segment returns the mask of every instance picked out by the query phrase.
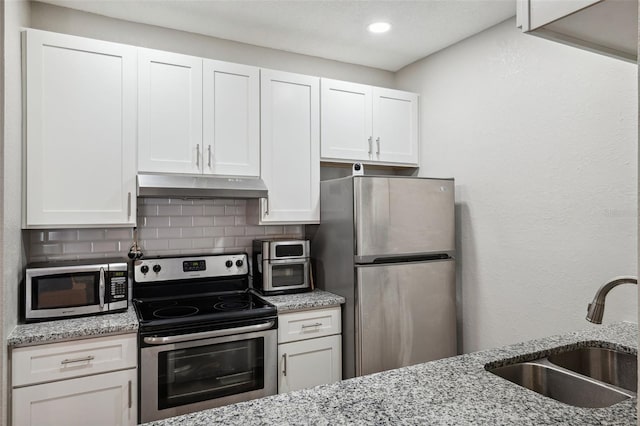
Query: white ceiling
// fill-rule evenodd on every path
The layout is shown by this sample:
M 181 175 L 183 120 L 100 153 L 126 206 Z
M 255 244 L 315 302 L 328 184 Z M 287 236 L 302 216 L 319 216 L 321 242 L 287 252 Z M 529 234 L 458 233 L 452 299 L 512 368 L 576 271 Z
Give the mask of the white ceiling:
M 496 24 L 515 15 L 515 0 L 358 0 L 110 0 L 39 0 L 44 2 L 125 20 L 171 28 L 266 47 L 394 71 Z M 367 25 L 380 19 L 392 24 L 391 32 L 384 34 L 370 34 L 366 29 Z

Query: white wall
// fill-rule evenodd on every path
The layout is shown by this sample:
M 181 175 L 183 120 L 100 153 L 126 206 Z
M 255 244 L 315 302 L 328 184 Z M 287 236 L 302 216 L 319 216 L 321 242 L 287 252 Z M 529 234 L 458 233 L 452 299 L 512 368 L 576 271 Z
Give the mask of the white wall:
M 461 289 L 462 349 L 467 352 L 588 327 L 584 318 L 587 306 L 599 286 L 614 275 L 637 275 L 637 67 L 631 64 L 520 33 L 512 19 L 398 71 L 397 87 L 421 93 L 421 175 L 456 177 L 458 228 L 458 276 Z M 604 322 L 619 320 L 637 321 L 636 286 L 618 287 L 609 295 Z
M 21 121 L 22 110 L 21 93 L 21 57 L 20 28 L 29 23 L 29 11 L 28 2 L 21 0 L 3 2 L 4 11 L 3 54 L 3 74 L 4 97 L 2 107 L 3 112 L 2 155 L 0 178 L 3 208 L 0 214 L 2 225 L 0 250 L 2 262 L 0 267 L 2 280 L 0 293 L 3 343 L 16 324 L 18 307 L 18 284 L 21 277 L 25 258 L 21 236 L 21 148 L 22 144 Z M 0 391 L 1 396 L 0 423 L 7 422 L 7 367 L 7 347 L 3 344 L 0 365 L 2 384 Z
M 31 24 L 32 28 L 57 32 L 163 50 L 203 57 L 287 71 L 390 87 L 394 84 L 394 73 L 373 68 L 255 46 L 206 36 L 149 25 L 130 22 L 37 2 L 31 2 Z

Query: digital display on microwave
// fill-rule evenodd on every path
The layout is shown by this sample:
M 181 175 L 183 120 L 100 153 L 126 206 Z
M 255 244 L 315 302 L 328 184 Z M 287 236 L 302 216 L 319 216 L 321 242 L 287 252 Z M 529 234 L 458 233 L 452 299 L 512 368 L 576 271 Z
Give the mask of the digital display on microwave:
M 36 309 L 49 309 L 84 306 L 97 304 L 98 273 L 76 273 L 68 274 L 53 275 L 32 279 L 32 306 Z

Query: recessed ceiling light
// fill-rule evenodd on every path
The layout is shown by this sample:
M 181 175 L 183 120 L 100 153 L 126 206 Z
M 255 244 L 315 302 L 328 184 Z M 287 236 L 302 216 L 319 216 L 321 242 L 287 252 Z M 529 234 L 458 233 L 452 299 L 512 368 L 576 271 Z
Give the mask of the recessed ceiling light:
M 390 30 L 391 29 L 391 25 L 389 23 L 385 22 L 375 22 L 377 23 L 373 23 L 368 26 L 368 30 L 373 33 L 384 33 Z

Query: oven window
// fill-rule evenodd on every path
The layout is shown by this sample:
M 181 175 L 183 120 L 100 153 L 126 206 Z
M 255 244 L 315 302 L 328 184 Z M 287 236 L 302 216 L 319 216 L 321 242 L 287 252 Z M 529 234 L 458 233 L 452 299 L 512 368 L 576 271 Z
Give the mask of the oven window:
M 303 285 L 305 284 L 305 263 L 300 264 L 271 265 L 272 277 L 272 285 L 274 288 L 281 287 L 285 287 Z
M 31 282 L 32 288 L 32 306 L 35 309 L 49 309 L 73 307 L 92 305 L 98 304 L 97 284 L 99 281 L 99 272 L 91 273 L 83 273 L 63 274 L 39 277 L 34 277 Z
M 158 354 L 158 409 L 164 409 L 260 389 L 264 388 L 264 338 L 252 339 L 163 352 Z

